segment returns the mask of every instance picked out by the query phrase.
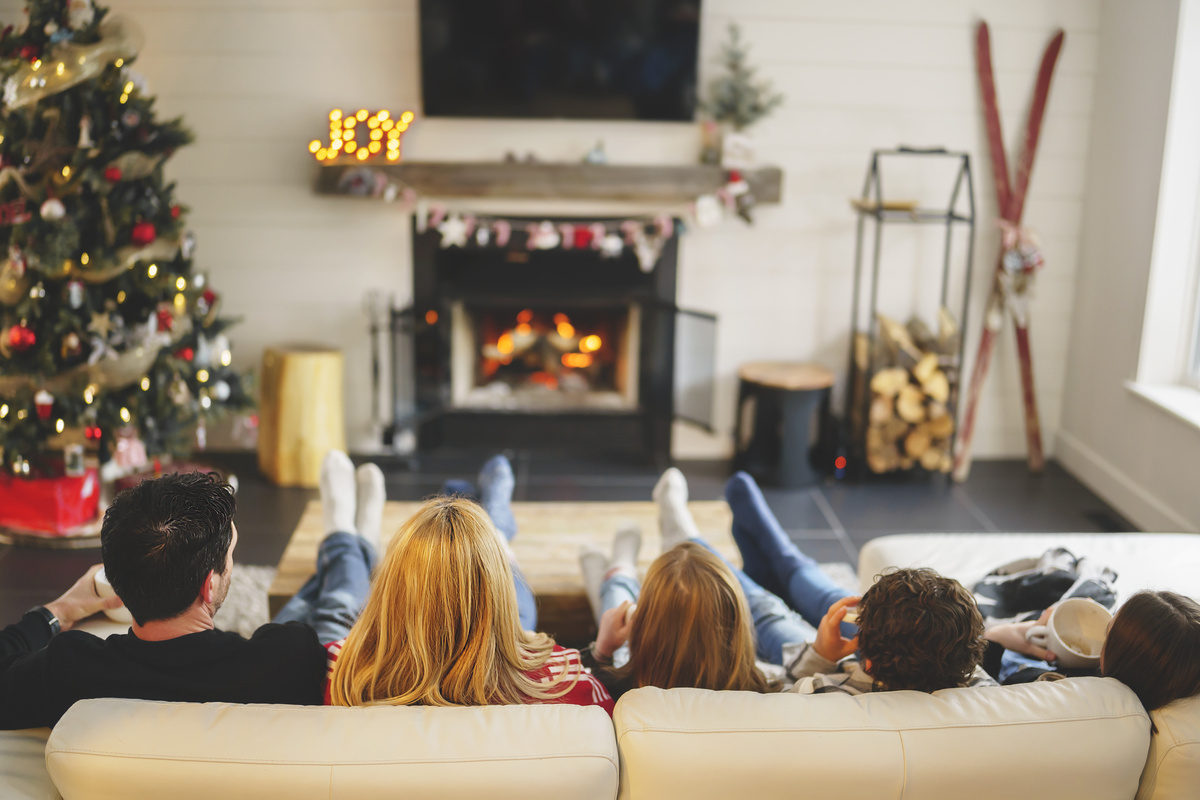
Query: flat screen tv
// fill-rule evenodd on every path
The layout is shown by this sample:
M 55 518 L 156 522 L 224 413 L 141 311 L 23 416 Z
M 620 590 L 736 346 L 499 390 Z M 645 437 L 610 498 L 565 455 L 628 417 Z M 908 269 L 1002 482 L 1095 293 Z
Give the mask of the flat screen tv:
M 420 0 L 421 74 L 425 116 L 438 117 L 617 119 L 668 121 L 691 121 L 695 110 L 697 53 L 701 0 Z

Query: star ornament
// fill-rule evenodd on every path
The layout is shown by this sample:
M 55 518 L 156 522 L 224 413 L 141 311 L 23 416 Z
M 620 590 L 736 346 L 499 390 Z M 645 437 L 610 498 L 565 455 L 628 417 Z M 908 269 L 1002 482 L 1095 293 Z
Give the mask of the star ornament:
M 108 312 L 102 313 L 92 313 L 91 320 L 87 329 L 93 332 L 103 339 L 107 339 L 113 327 L 113 323 Z
M 440 247 L 444 249 L 451 247 L 465 247 L 467 242 L 468 225 L 456 212 L 436 227 L 441 236 Z

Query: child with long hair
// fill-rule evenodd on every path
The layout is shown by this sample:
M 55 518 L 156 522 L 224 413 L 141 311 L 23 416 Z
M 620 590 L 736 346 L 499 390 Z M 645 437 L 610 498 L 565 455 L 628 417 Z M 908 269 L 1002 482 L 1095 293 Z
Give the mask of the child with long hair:
M 611 714 L 614 702 L 601 683 L 583 668 L 577 651 L 559 648 L 548 635 L 533 632 L 522 625 L 518 589 L 529 590 L 515 570 L 507 540 L 480 505 L 463 497 L 445 496 L 429 500 L 400 528 L 379 565 L 365 606 L 344 641 L 331 644 L 328 701 L 334 705 L 480 705 L 550 703 L 598 705 Z
M 1169 591 L 1142 591 L 1133 595 L 1119 608 L 1112 621 L 1101 654 L 1100 670 L 1103 676 L 1116 678 L 1133 690 L 1149 713 L 1177 700 L 1200 695 L 1200 604 L 1188 597 Z
M 637 580 L 635 562 L 620 562 L 599 589 L 604 598 L 597 641 L 584 653 L 585 661 L 616 698 L 631 688 L 654 686 L 662 688 L 688 687 L 721 690 L 767 691 L 767 681 L 755 666 L 755 633 L 746 600 L 729 565 L 701 544 L 687 541 L 664 552 L 650 567 L 643 586 Z M 617 553 L 631 553 L 636 560 L 636 528 L 619 531 L 615 548 Z M 596 570 L 596 556 L 604 560 L 604 554 L 591 551 L 582 554 L 587 569 Z

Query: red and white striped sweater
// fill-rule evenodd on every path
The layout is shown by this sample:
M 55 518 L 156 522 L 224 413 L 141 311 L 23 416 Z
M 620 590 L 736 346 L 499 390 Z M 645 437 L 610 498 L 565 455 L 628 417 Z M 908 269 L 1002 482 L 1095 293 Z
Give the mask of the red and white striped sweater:
M 611 717 L 615 702 L 604 686 L 582 663 L 579 651 L 555 645 L 550 658 L 544 666 L 527 674 L 531 678 L 546 685 L 555 677 L 564 672 L 579 675 L 579 679 L 566 694 L 558 698 L 543 701 L 531 700 L 531 704 L 537 702 L 571 704 L 585 706 L 593 705 L 601 706 Z M 331 705 L 330 681 L 333 674 L 334 665 L 341 651 L 344 640 L 327 644 L 327 667 L 324 699 L 325 705 Z

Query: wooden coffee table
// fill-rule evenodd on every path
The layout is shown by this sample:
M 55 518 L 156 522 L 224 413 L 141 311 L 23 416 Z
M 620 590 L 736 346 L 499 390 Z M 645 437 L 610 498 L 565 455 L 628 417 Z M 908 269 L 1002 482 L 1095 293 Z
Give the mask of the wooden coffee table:
M 578 560 L 579 547 L 588 541 L 609 551 L 615 531 L 629 520 L 640 525 L 643 533 L 640 566 L 643 572 L 661 551 L 657 506 L 652 502 L 529 502 L 512 504 L 519 532 L 512 544 L 521 566 L 538 600 L 539 629 L 568 644 L 586 643 L 594 636 L 595 626 L 583 587 Z M 272 616 L 294 595 L 314 572 L 318 546 L 325 535 L 319 499 L 309 503 L 286 548 L 269 591 L 269 603 Z M 737 566 L 742 563 L 731 533 L 731 513 L 725 501 L 699 501 L 688 504 L 699 530 L 717 550 Z M 422 505 L 417 502 L 387 502 L 383 513 L 384 548 L 394 532 Z

